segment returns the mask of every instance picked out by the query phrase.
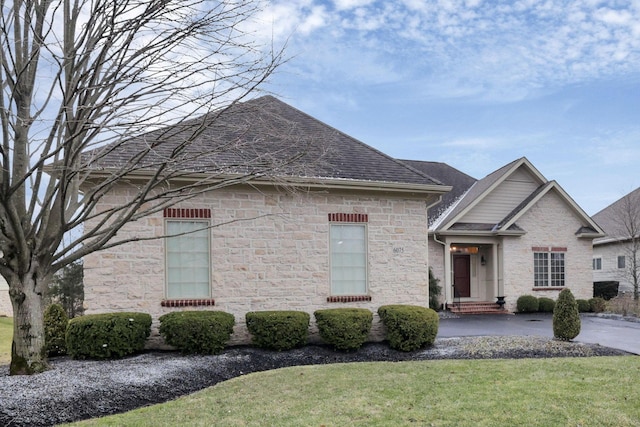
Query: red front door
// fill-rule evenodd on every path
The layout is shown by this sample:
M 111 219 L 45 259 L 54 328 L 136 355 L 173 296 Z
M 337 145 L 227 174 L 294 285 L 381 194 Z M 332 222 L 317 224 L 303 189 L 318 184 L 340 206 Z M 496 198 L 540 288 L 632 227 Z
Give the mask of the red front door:
M 454 297 L 470 297 L 470 255 L 453 255 L 454 286 Z

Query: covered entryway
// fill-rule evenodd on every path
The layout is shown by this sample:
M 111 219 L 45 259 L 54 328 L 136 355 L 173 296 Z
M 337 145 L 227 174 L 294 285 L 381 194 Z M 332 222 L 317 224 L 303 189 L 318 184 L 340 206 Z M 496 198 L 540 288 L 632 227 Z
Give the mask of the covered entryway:
M 453 282 L 454 290 L 454 297 L 459 298 L 466 298 L 471 297 L 471 284 L 470 255 L 453 255 L 453 266 L 454 278 Z

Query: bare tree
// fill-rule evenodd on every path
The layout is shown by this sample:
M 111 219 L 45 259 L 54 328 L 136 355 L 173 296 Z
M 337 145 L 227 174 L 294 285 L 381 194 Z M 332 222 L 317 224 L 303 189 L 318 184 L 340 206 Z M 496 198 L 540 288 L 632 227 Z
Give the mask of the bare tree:
M 203 191 L 250 180 L 270 172 L 277 162 L 285 165 L 292 156 L 250 155 L 249 131 L 239 122 L 229 138 L 209 149 L 207 144 L 195 144 L 227 110 L 257 88 L 282 61 L 281 50 L 263 49 L 250 32 L 260 5 L 253 0 L 55 0 L 15 0 L 2 2 L 0 14 L 0 83 L 3 92 L 0 101 L 2 132 L 0 188 L 0 273 L 8 281 L 14 313 L 14 333 L 10 374 L 31 374 L 45 370 L 43 319 L 43 295 L 55 273 L 89 253 L 127 241 L 113 239 L 119 229 L 128 223 Z M 118 182 L 128 181 L 132 198 L 121 206 L 95 212 L 99 202 Z M 225 164 L 215 163 L 212 151 L 244 153 L 245 162 L 237 155 Z M 70 244 L 61 245 L 64 235 L 72 235 Z M 129 149 L 131 140 L 137 141 L 136 150 Z M 119 164 L 109 163 L 117 156 Z M 159 127 L 173 122 L 170 128 Z M 92 225 L 82 228 L 88 220 Z
M 640 188 L 629 193 L 604 210 L 608 210 L 607 218 L 603 219 L 608 237 L 615 239 L 621 247 L 624 254 L 624 261 L 618 261 L 624 263 L 618 265 L 618 270 L 621 278 L 631 284 L 633 288 L 633 296 L 635 301 L 639 301 L 640 269 Z

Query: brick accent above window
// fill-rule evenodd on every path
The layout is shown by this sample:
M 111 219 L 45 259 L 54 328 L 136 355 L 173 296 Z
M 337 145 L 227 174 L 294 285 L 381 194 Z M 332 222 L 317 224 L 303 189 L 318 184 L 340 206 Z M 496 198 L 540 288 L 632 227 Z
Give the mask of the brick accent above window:
M 164 208 L 164 218 L 171 218 L 206 219 L 211 218 L 211 209 L 203 208 Z
M 539 246 L 534 246 L 531 248 L 533 252 L 567 252 L 567 247 L 559 247 Z
M 351 296 L 345 295 L 341 295 L 343 296 L 333 296 L 327 297 L 327 302 L 344 302 L 342 303 L 353 302 L 370 301 L 372 300 L 371 296 L 367 295 L 355 295 Z
M 161 301 L 161 307 L 177 307 L 200 306 L 215 306 L 215 299 L 166 299 Z
M 328 220 L 331 222 L 341 222 L 360 223 L 364 223 L 368 222 L 368 214 L 350 213 L 328 213 Z

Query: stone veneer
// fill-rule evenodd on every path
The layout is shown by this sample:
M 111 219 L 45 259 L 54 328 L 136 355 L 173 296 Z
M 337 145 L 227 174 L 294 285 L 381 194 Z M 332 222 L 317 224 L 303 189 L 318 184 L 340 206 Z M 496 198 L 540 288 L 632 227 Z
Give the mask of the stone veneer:
M 13 310 L 8 291 L 9 290 L 8 285 L 4 279 L 0 275 L 0 316 L 4 316 L 13 317 Z
M 154 323 L 150 347 L 161 344 L 157 331 L 159 315 L 178 310 L 222 310 L 236 315 L 236 324 L 231 344 L 248 343 L 249 337 L 244 320 L 246 312 L 265 310 L 298 310 L 308 312 L 313 320 L 313 313 L 316 309 L 343 307 L 365 307 L 375 312 L 379 306 L 392 303 L 428 306 L 428 291 L 426 205 L 424 198 L 390 194 L 323 191 L 291 192 L 263 187 L 260 191 L 247 187 L 235 187 L 210 192 L 197 199 L 175 207 L 211 209 L 212 224 L 224 224 L 211 229 L 212 276 L 211 281 L 211 297 L 215 302 L 214 306 L 165 307 L 160 304 L 165 298 L 165 269 L 164 244 L 162 239 L 134 242 L 89 255 L 84 260 L 85 306 L 87 314 L 117 311 L 138 311 L 152 314 Z M 330 302 L 329 245 L 329 213 L 360 213 L 368 215 L 368 281 L 370 301 Z M 160 213 L 145 219 L 129 224 L 118 233 L 118 238 L 162 236 L 164 229 L 164 216 Z M 98 210 L 121 203 L 128 195 L 123 188 L 104 199 Z M 381 327 L 376 315 L 371 340 L 381 340 Z
M 515 311 L 517 298 L 522 295 L 533 295 L 537 297 L 549 297 L 556 301 L 561 289 L 546 290 L 542 288 L 534 288 L 533 253 L 535 247 L 565 248 L 565 287 L 569 288 L 576 299 L 588 299 L 593 296 L 592 273 L 592 240 L 577 238 L 576 233 L 582 224 L 578 217 L 556 193 L 549 192 L 520 218 L 516 223 L 527 232 L 522 237 L 504 238 L 503 245 L 504 263 L 503 267 L 505 295 L 508 309 Z

